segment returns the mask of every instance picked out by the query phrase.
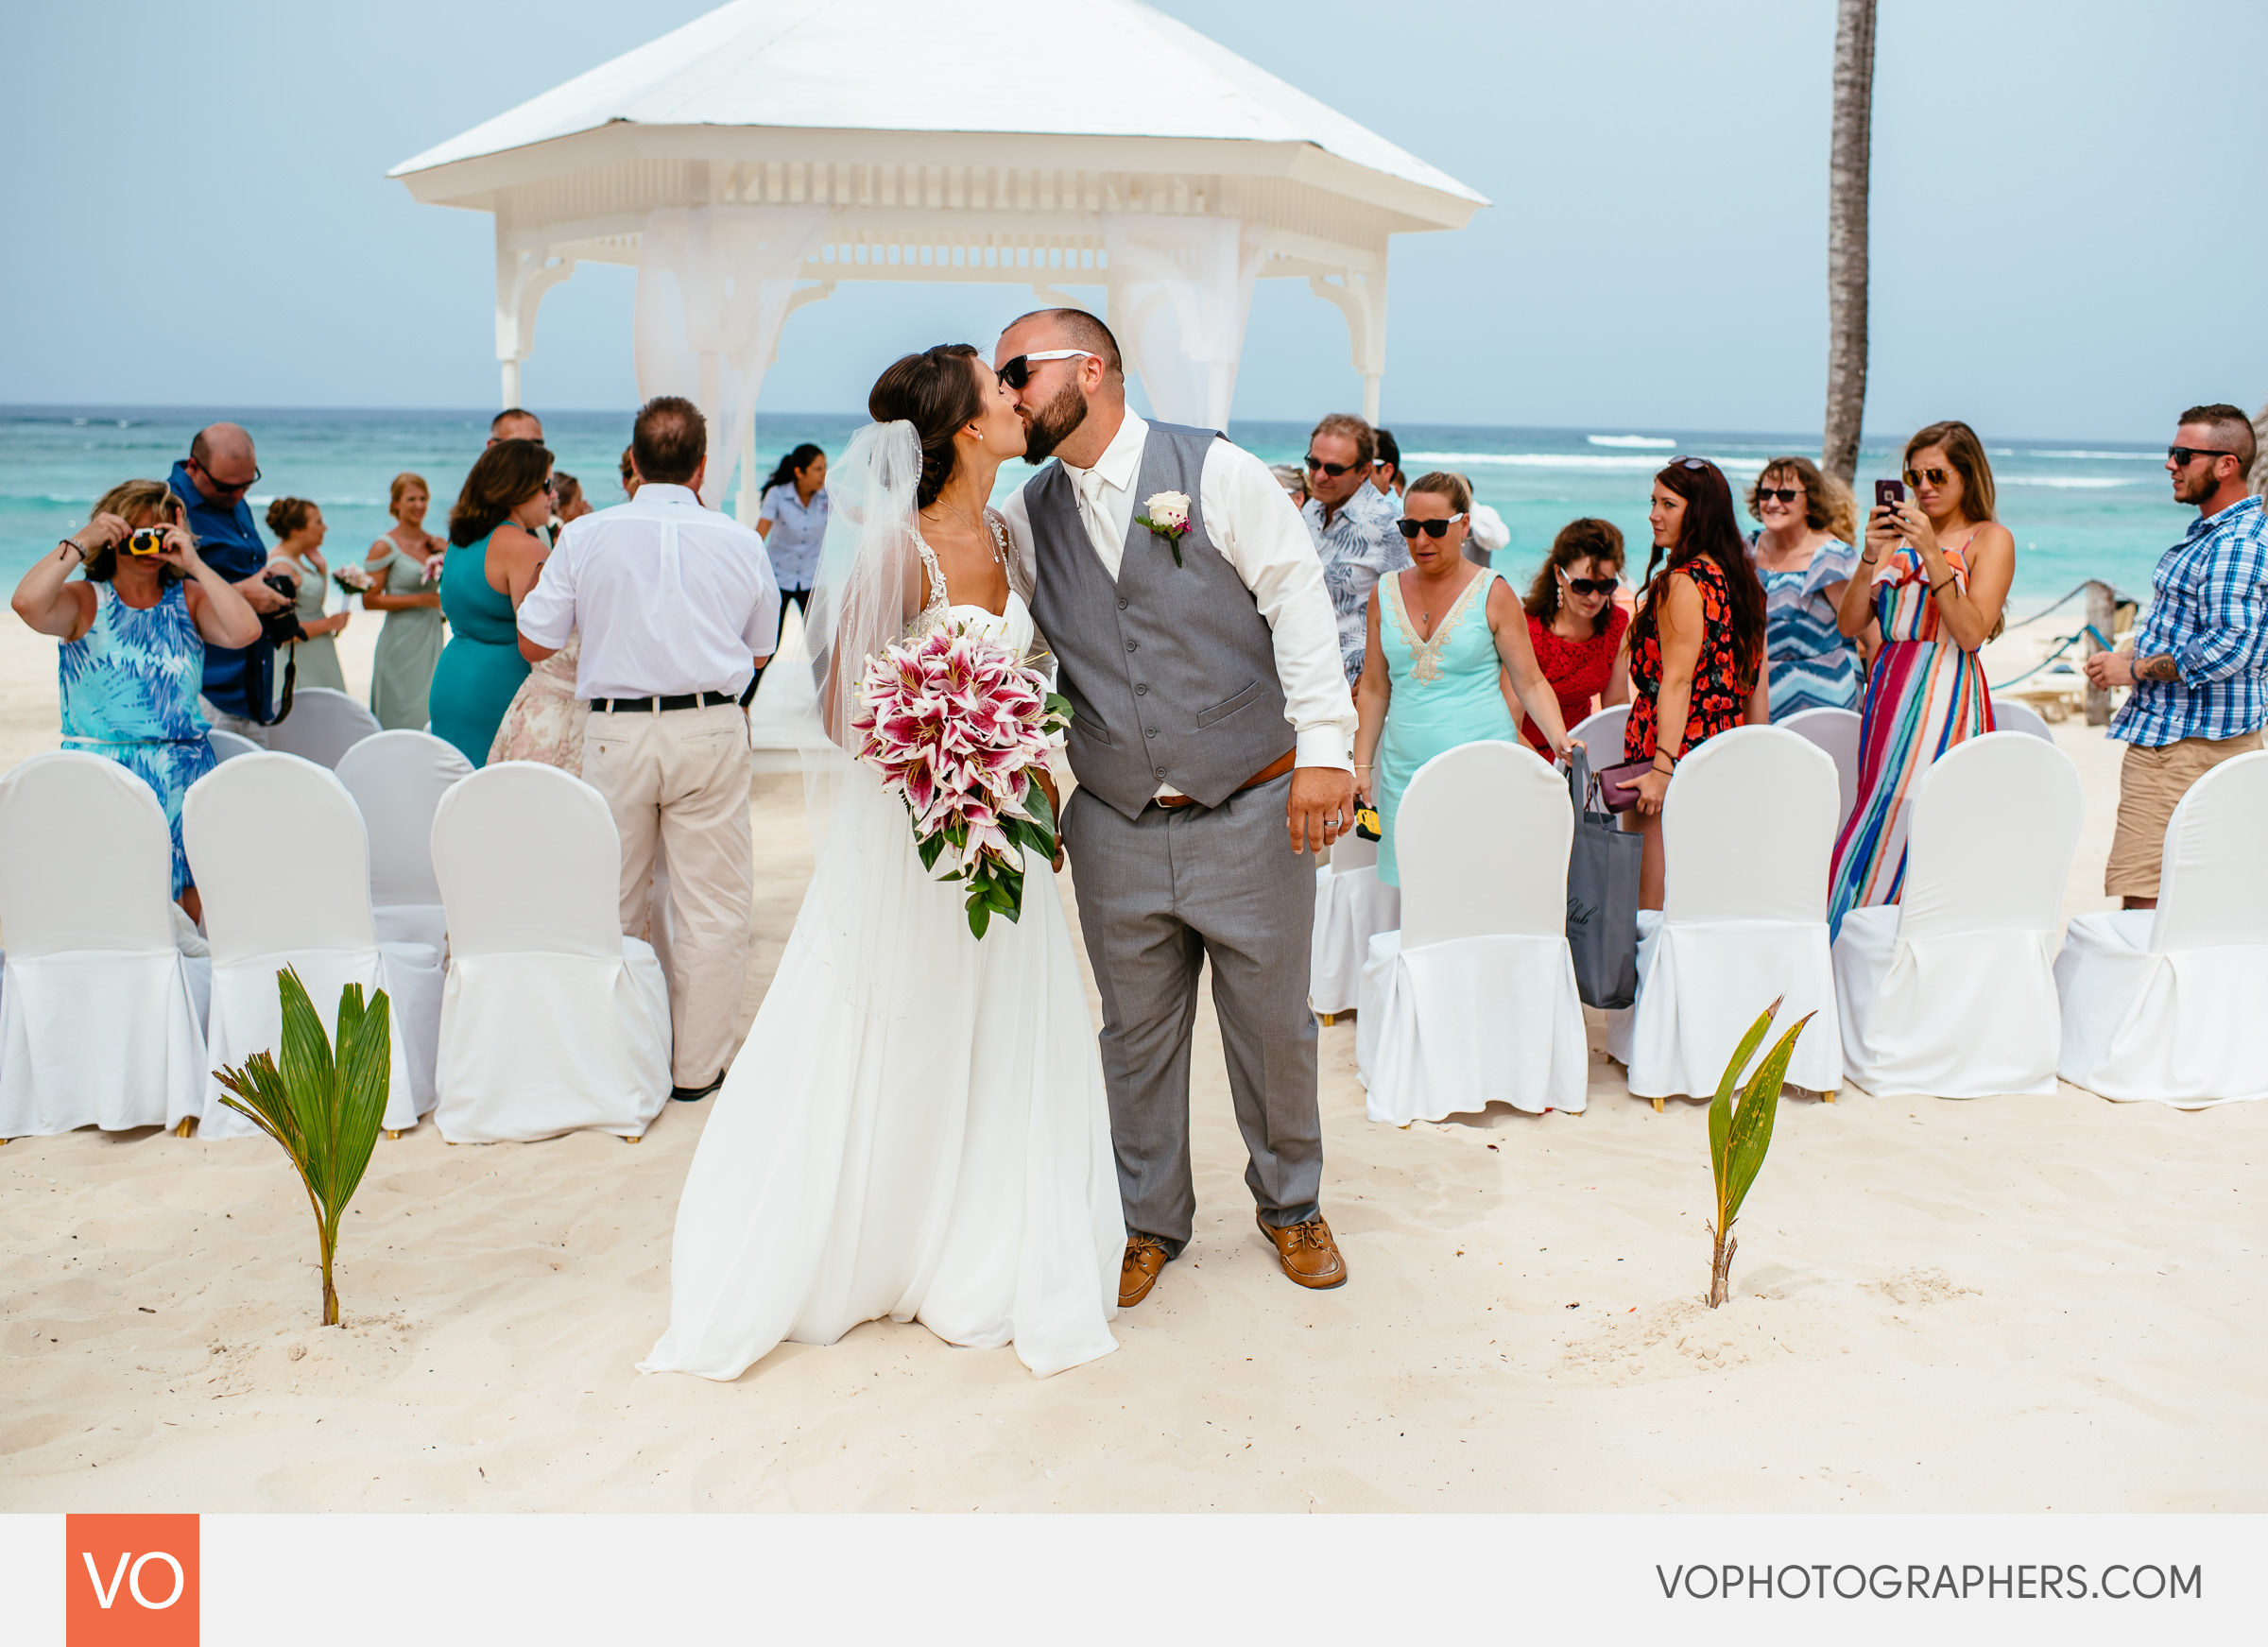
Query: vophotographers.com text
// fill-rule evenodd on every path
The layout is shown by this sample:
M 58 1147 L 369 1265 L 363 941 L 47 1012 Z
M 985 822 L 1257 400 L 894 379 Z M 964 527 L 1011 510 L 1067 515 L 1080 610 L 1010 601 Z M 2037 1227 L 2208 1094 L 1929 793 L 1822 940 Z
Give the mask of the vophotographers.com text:
M 1665 1599 L 1728 1600 L 1876 1599 L 2098 1600 L 2203 1599 L 2202 1565 L 2109 1564 L 2092 1578 L 2085 1565 L 2027 1564 L 1963 1566 L 1821 1564 L 1767 1566 L 1727 1563 L 1654 1568 Z

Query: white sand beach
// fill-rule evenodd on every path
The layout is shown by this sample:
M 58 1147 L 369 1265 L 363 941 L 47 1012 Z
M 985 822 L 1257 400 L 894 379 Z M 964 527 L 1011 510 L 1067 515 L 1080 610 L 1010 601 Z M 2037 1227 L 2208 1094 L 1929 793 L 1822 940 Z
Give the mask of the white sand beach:
M 830 1348 L 786 1346 L 732 1385 L 632 1370 L 663 1326 L 673 1209 L 709 1106 L 673 1106 L 642 1144 L 587 1134 L 534 1145 L 449 1148 L 430 1125 L 380 1147 L 341 1238 L 342 1330 L 322 1330 L 310 1214 L 283 1153 L 262 1140 L 208 1144 L 148 1133 L 17 1140 L 0 1149 L 0 1510 L 1588 1510 L 2214 1511 L 2268 1509 L 2268 1310 L 2262 1310 L 2268 1105 L 2185 1113 L 2079 1093 L 1973 1102 L 1789 1099 L 1745 1212 L 1728 1307 L 1706 1311 L 1710 1176 L 1701 1106 L 1653 1113 L 1594 1049 L 1588 1113 L 1386 1127 L 1365 1121 L 1349 1021 L 1323 1030 L 1326 1207 L 1351 1269 L 1349 1285 L 1319 1295 L 1288 1284 L 1255 1229 L 1209 1007 L 1194 1060 L 1199 1233 L 1145 1303 L 1118 1316 L 1116 1355 L 1040 1381 L 1010 1352 L 953 1349 L 917 1325 L 868 1324 Z M 796 913 L 809 859 L 797 781 L 758 780 L 759 931 L 746 1004 L 759 1002 Z M 0 625 L 0 766 L 56 746 L 53 643 Z M 2096 910 L 2116 797 L 2118 746 L 2074 720 L 2054 729 L 2085 778 L 2088 809 L 2066 911 Z M 359 617 L 343 642 L 351 685 L 366 682 L 377 621 Z M 2016 635 L 1990 666 L 2001 678 L 2032 661 Z

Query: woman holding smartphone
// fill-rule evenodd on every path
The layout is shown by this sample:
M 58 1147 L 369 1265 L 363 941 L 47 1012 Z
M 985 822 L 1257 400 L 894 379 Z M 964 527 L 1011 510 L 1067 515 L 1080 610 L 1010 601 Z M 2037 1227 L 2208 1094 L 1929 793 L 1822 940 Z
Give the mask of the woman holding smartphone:
M 2014 538 L 1994 520 L 1994 484 L 1985 450 L 1970 426 L 1956 420 L 1934 423 L 1914 434 L 1905 448 L 1904 479 L 1909 497 L 1882 482 L 1867 525 L 1864 552 L 1837 604 L 1841 633 L 1855 638 L 1878 621 L 1882 643 L 1874 660 L 1864 701 L 1857 798 L 1834 850 L 1829 914 L 1831 934 L 1850 908 L 1899 901 L 1905 864 L 1908 797 L 1920 771 L 1957 743 L 1994 729 L 1991 699 L 1977 653 L 2001 626 L 2015 565 Z

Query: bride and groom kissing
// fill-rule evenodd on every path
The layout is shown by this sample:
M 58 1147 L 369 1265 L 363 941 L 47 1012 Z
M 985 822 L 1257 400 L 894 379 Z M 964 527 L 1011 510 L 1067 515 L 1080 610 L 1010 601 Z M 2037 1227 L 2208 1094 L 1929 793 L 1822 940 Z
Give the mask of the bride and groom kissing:
M 814 876 L 773 981 L 700 1140 L 679 1206 L 673 1252 L 671 1324 L 642 1367 L 731 1380 L 783 1340 L 826 1345 L 868 1319 L 917 1320 L 957 1346 L 1006 1346 L 1041 1377 L 1109 1353 L 1114 1312 L 1142 1302 L 1193 1235 L 1189 1079 L 1200 971 L 1207 961 L 1258 1226 L 1288 1278 L 1309 1288 L 1340 1286 L 1348 1271 L 1321 1210 L 1315 1025 L 1306 1001 L 1315 850 L 1352 826 L 1351 707 L 1320 566 L 1305 527 L 1265 465 L 1215 432 L 1144 421 L 1127 409 L 1122 357 L 1108 328 L 1082 311 L 1057 308 L 1015 321 L 988 363 L 964 344 L 901 358 L 873 386 L 869 424 L 829 473 L 832 517 L 808 625 L 817 698 L 833 736 L 867 660 L 909 635 L 959 625 L 1022 654 L 1042 638 L 1073 708 L 1067 750 L 1077 783 L 1060 823 L 1105 1021 L 1097 1041 L 1055 878 L 1030 862 L 1021 917 L 972 937 L 958 890 L 923 868 L 902 804 L 863 763 L 816 784 Z M 1018 456 L 1043 468 L 1000 512 L 986 506 L 1000 465 Z

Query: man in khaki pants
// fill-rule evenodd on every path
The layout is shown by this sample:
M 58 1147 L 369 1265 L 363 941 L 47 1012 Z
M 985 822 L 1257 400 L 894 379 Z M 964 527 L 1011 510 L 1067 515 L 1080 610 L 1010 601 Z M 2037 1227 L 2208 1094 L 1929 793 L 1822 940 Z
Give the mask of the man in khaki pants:
M 2166 552 L 2155 573 L 2152 601 L 2128 647 L 2089 657 L 2085 671 L 2094 686 L 2134 688 L 2112 724 L 2109 735 L 2126 742 L 2114 841 L 2106 866 L 2105 891 L 2130 909 L 2156 906 L 2165 830 L 2183 795 L 2215 764 L 2262 746 L 2261 728 L 2268 719 L 2268 521 L 2260 496 L 2248 494 L 2246 479 L 2257 453 L 2247 415 L 2232 404 L 2191 407 L 2181 416 L 2166 464 L 2175 502 L 2196 506 L 2199 515 L 2182 542 Z
M 759 535 L 700 505 L 708 432 L 699 409 L 679 397 L 658 397 L 641 408 L 631 448 L 641 485 L 633 500 L 570 523 L 520 610 L 521 651 L 540 662 L 581 633 L 576 693 L 591 704 L 583 752 L 583 777 L 606 797 L 622 838 L 620 905 L 626 934 L 644 930 L 657 841 L 668 861 L 674 1099 L 696 1101 L 720 1086 L 735 1035 L 750 947 L 753 869 L 748 815 L 750 764 L 746 718 L 739 700 L 772 646 L 779 621 L 778 590 Z

